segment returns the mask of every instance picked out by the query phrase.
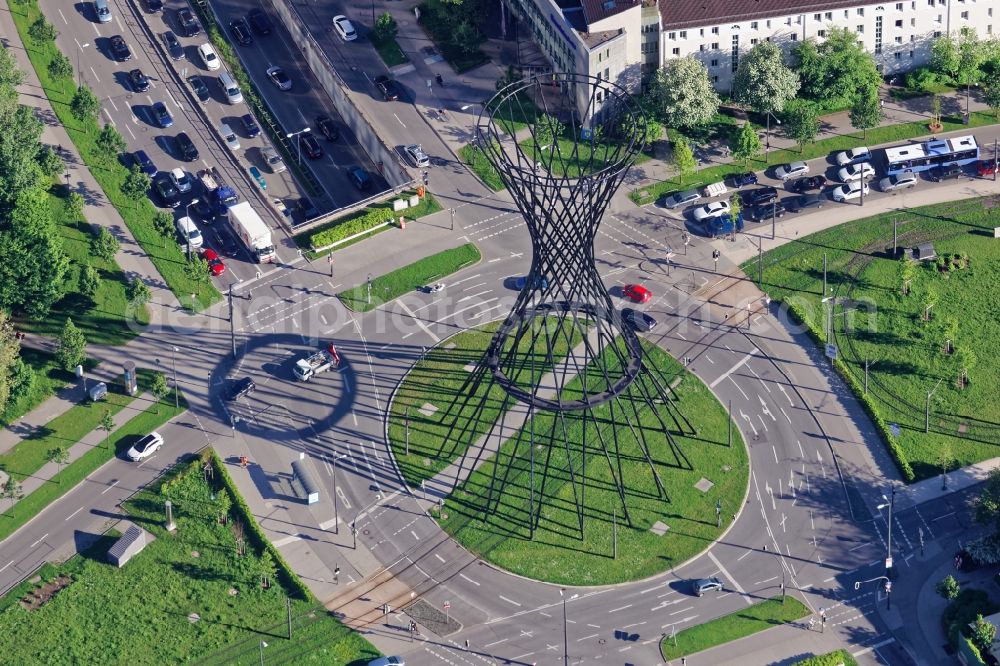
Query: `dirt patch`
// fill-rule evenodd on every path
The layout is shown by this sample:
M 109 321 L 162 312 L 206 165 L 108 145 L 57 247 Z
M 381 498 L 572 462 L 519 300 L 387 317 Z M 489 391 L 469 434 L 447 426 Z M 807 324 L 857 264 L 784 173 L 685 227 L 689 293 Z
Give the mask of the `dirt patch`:
M 21 606 L 29 611 L 35 611 L 51 600 L 59 591 L 68 586 L 73 582 L 72 578 L 65 576 L 58 576 L 52 580 L 33 590 L 19 601 Z

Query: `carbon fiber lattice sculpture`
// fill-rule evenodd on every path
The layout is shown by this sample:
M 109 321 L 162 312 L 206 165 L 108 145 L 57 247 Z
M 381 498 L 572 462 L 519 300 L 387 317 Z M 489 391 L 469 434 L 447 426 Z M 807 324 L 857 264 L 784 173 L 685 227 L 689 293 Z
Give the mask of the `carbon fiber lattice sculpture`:
M 614 306 L 595 265 L 594 241 L 604 212 L 645 143 L 646 125 L 643 114 L 627 91 L 607 81 L 574 73 L 529 78 L 506 87 L 485 105 L 476 126 L 477 144 L 497 171 L 525 219 L 533 250 L 531 268 L 512 310 L 498 328 L 488 348 L 447 411 L 464 416 L 453 421 L 441 450 L 465 450 L 453 479 L 458 483 L 470 469 L 482 466 L 489 480 L 463 491 L 480 516 L 520 514 L 533 539 L 549 491 L 556 487 L 571 499 L 582 539 L 587 511 L 588 465 L 601 464 L 603 489 L 613 487 L 622 506 L 617 514 L 632 525 L 628 498 L 633 492 L 670 501 L 656 468 L 659 463 L 691 468 L 671 433 L 693 433 L 659 371 L 645 364 L 642 344 Z M 624 455 L 649 471 L 642 489 L 630 486 L 621 468 Z M 512 492 L 520 494 L 524 510 L 498 510 L 503 497 Z

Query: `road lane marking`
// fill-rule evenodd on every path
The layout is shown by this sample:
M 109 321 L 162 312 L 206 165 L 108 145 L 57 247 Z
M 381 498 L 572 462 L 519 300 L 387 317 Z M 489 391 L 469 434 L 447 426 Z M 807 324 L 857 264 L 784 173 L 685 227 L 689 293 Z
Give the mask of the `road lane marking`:
M 285 537 L 272 542 L 272 545 L 277 548 L 284 546 L 299 540 L 302 540 L 302 536 L 298 534 L 293 535 L 289 535 Z
M 63 520 L 65 521 L 63 522 L 68 521 L 85 508 L 86 507 L 81 507 L 75 511 L 66 518 Z
M 522 606 L 522 604 L 505 597 L 502 595 L 498 595 L 499 598 L 515 606 L 520 607 Z
M 629 605 L 623 606 L 612 610 L 606 611 L 610 614 L 616 612 L 632 607 L 632 604 L 627 604 Z
M 471 579 L 464 574 L 460 573 L 459 576 L 468 582 L 480 587 L 480 583 Z
M 440 337 L 435 334 L 422 320 L 418 318 L 412 310 L 401 300 L 397 301 L 398 305 L 407 313 L 420 328 L 434 340 L 435 344 L 440 343 Z
M 440 562 L 445 563 L 445 559 L 436 553 L 435 552 L 435 556 Z
M 33 548 L 38 544 L 44 540 L 48 535 L 48 532 L 41 537 L 30 545 L 29 548 Z
M 338 518 L 334 518 L 323 522 L 319 524 L 320 529 L 325 531 L 331 527 L 336 525 L 340 522 Z
M 710 384 L 710 388 L 713 388 L 726 378 L 745 364 L 756 355 L 757 350 L 755 349 L 745 355 L 741 360 L 736 363 L 728 370 Z
M 857 657 L 862 656 L 883 647 L 895 642 L 895 638 L 890 638 L 888 639 L 876 644 L 858 651 L 852 653 L 852 656 Z
M 738 384 L 731 378 L 733 377 L 729 377 L 729 379 L 733 385 L 733 386 L 737 388 L 744 397 L 745 399 L 749 400 L 748 396 Z
M 119 479 L 115 479 L 103 492 L 102 490 L 101 495 L 105 494 L 113 488 L 119 483 Z
M 14 564 L 14 563 L 13 559 L 12 561 L 2 567 L 0 567 L 0 572 L 3 572 L 5 569 Z
M 505 642 L 509 640 L 509 638 L 505 638 L 497 641 L 495 641 L 491 643 L 483 645 L 484 648 L 488 648 Z

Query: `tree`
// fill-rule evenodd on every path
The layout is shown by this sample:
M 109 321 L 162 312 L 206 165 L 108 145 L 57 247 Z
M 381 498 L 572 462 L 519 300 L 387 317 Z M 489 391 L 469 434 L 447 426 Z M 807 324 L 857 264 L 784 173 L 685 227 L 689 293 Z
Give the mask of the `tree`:
M 805 143 L 814 141 L 820 129 L 820 121 L 819 116 L 811 103 L 800 103 L 789 104 L 784 116 L 786 124 L 786 133 L 797 141 L 802 152 Z
M 30 25 L 28 30 L 29 36 L 35 44 L 40 45 L 54 41 L 58 34 L 55 26 L 48 22 L 43 15 Z
M 384 43 L 395 39 L 398 32 L 398 27 L 395 20 L 388 12 L 385 12 L 376 19 L 374 28 L 372 32 L 372 40 L 377 43 Z
M 73 323 L 71 319 L 67 318 L 61 335 L 58 341 L 56 356 L 60 365 L 64 370 L 71 371 L 85 359 L 86 337 Z
M 12 204 L 0 218 L 6 223 L 0 223 L 0 308 L 19 309 L 34 317 L 44 316 L 48 311 L 65 293 L 65 276 L 70 263 L 62 247 L 62 240 L 53 222 L 48 192 L 42 187 L 30 186 L 15 194 Z M 7 146 L 6 135 L 2 144 Z M 0 199 L 4 195 L 0 188 Z M 38 173 L 36 164 L 33 169 Z
M 944 350 L 949 354 L 953 352 L 955 347 L 954 343 L 959 331 L 959 325 L 958 320 L 954 317 L 948 317 L 944 320 L 941 332 L 945 339 Z
M 946 34 L 934 39 L 931 44 L 931 54 L 930 65 L 936 71 L 952 78 L 956 78 L 959 67 L 959 62 L 960 58 L 958 44 L 957 40 L 951 34 Z
M 36 375 L 35 370 L 18 356 L 11 367 L 9 378 L 9 401 L 15 402 L 28 395 L 31 391 L 35 381 Z
M 948 575 L 936 584 L 935 590 L 940 596 L 949 601 L 955 599 L 958 595 L 960 591 L 960 587 L 958 582 L 952 575 Z
M 974 29 L 970 27 L 964 27 L 961 31 L 958 41 L 958 67 L 956 71 L 958 80 L 967 86 L 967 94 L 970 86 L 978 83 L 982 75 L 981 68 L 986 59 L 986 51 L 982 42 L 980 42 Z
M 150 391 L 153 395 L 158 403 L 169 393 L 169 388 L 164 373 L 160 372 L 155 372 L 150 387 Z M 157 412 L 158 414 L 159 404 L 157 404 Z
M 877 87 L 866 86 L 858 90 L 853 99 L 849 112 L 849 116 L 852 126 L 856 129 L 863 129 L 863 139 L 867 139 L 867 129 L 877 127 L 882 121 L 884 114 L 882 104 Z
M 951 444 L 948 440 L 945 440 L 938 450 L 937 465 L 941 468 L 942 472 L 943 485 L 946 485 L 946 475 L 954 463 L 954 456 Z
M 970 638 L 973 644 L 982 652 L 986 652 L 991 646 L 996 636 L 997 630 L 996 626 L 985 620 L 981 614 L 977 614 L 976 620 L 973 624 Z
M 757 131 L 748 120 L 743 125 L 730 148 L 732 157 L 737 160 L 743 160 L 748 168 L 750 161 L 761 153 L 762 145 Z
M 932 124 L 937 127 L 940 127 L 941 123 L 942 103 L 942 99 L 940 94 L 936 93 L 932 96 L 931 104 L 932 116 Z
M 973 512 L 976 521 L 982 525 L 993 525 L 995 534 L 1000 534 L 1000 468 L 994 468 L 989 471 L 985 484 L 973 503 Z
M 962 389 L 968 384 L 969 378 L 969 372 L 974 366 L 977 360 L 974 352 L 969 345 L 961 345 L 956 347 L 953 355 L 958 371 L 958 384 Z
M 451 44 L 466 55 L 470 55 L 476 51 L 480 42 L 482 41 L 482 35 L 470 19 L 463 19 L 454 26 L 451 32 Z
M 199 283 L 204 283 L 209 281 L 209 269 L 208 262 L 200 256 L 193 254 L 188 261 L 185 270 L 187 277 L 194 282 Z
M 69 459 L 69 453 L 65 447 L 57 446 L 47 451 L 46 455 L 47 461 L 57 464 L 57 470 L 60 471 L 64 465 L 68 463 Z
M 691 147 L 685 138 L 679 136 L 673 141 L 672 158 L 672 163 L 679 173 L 680 182 L 683 183 L 686 176 L 693 172 L 697 166 Z
M 112 124 L 108 123 L 103 126 L 99 135 L 96 141 L 97 146 L 106 158 L 111 159 L 116 159 L 118 155 L 126 150 L 127 145 L 123 137 Z
M 115 426 L 114 420 L 110 410 L 106 409 L 103 414 L 100 423 L 98 427 L 105 432 L 105 447 L 110 449 L 109 441 L 110 433 L 114 430 Z
M 153 217 L 152 223 L 154 228 L 158 234 L 165 238 L 171 238 L 174 233 L 174 220 L 172 215 L 164 211 L 157 211 Z
M 3 498 L 11 501 L 10 508 L 12 516 L 13 514 L 13 505 L 17 502 L 24 498 L 24 493 L 21 484 L 9 475 L 2 488 L 2 492 Z
M 748 107 L 761 114 L 768 112 L 775 113 L 782 111 L 787 101 L 795 97 L 800 85 L 798 75 L 785 65 L 782 51 L 775 43 L 764 41 L 753 46 L 747 54 L 740 59 L 733 86 L 735 101 Z
M 113 261 L 115 256 L 120 248 L 120 244 L 116 237 L 104 227 L 100 227 L 95 235 L 91 238 L 91 253 L 107 261 Z
M 65 78 L 67 79 L 72 77 L 74 72 L 74 68 L 70 59 L 60 51 L 57 51 L 47 68 L 50 76 L 55 79 Z
M 128 174 L 120 187 L 122 193 L 128 199 L 137 203 L 144 199 L 152 183 L 150 176 L 145 173 L 137 164 L 133 164 Z
M 51 179 L 62 173 L 65 167 L 65 162 L 51 146 L 41 146 L 38 152 L 37 157 L 38 164 L 41 170 L 47 177 Z
M 89 120 L 96 121 L 100 110 L 100 102 L 88 86 L 79 86 L 70 103 L 70 110 L 73 116 L 79 121 L 84 122 Z
M 561 136 L 565 130 L 565 126 L 558 119 L 551 115 L 547 114 L 542 114 L 536 118 L 534 126 L 535 143 L 539 151 L 545 149 L 550 149 L 556 138 Z
M 985 79 L 983 83 L 983 98 L 988 107 L 994 112 L 996 118 L 1000 119 L 1000 68 L 990 73 Z
M 917 266 L 910 258 L 904 255 L 898 260 L 898 274 L 901 285 L 901 290 L 903 295 L 909 295 L 911 290 L 911 284 L 916 274 Z
M 861 89 L 867 87 L 878 87 L 881 83 L 881 77 L 874 59 L 857 39 L 857 34 L 847 28 L 831 27 L 820 44 L 811 39 L 796 44 L 791 51 L 792 58 L 801 81 L 800 97 L 821 101 L 836 100 L 849 100 Z
M 691 128 L 704 125 L 711 121 L 718 110 L 720 101 L 704 64 L 692 56 L 671 59 L 660 69 L 656 73 L 650 84 L 648 92 L 649 106 L 654 112 L 659 120 L 669 127 L 680 128 Z
M 730 208 L 730 213 L 734 221 L 738 218 L 742 210 L 742 199 L 737 191 L 730 196 L 729 202 Z
M 78 286 L 79 292 L 88 298 L 93 299 L 99 289 L 100 283 L 100 278 L 96 269 L 88 263 L 84 263 L 80 269 L 78 281 Z
M 19 357 L 20 345 L 8 316 L 4 310 L 0 309 L 0 413 L 5 409 L 9 401 L 16 400 L 17 386 L 18 380 L 16 375 L 18 368 L 18 364 L 25 366 Z
M 259 566 L 261 577 L 261 584 L 264 589 L 271 588 L 271 581 L 276 574 L 276 566 L 272 555 L 269 550 L 265 549 L 259 561 Z
M 926 322 L 932 320 L 931 310 L 938 303 L 938 295 L 936 289 L 928 286 L 923 296 L 923 312 L 922 319 Z
M 85 206 L 85 198 L 79 193 L 74 191 L 69 193 L 66 200 L 67 213 L 70 219 L 78 221 L 84 218 L 83 214 Z
M 131 304 L 138 308 L 146 304 L 151 299 L 151 292 L 147 284 L 136 275 L 128 283 L 126 293 L 128 299 Z

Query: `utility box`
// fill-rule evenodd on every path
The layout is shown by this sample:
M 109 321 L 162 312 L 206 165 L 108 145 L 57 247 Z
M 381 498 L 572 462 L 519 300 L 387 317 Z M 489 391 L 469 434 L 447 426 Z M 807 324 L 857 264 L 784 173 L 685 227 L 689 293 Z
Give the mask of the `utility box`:
M 304 458 L 292 462 L 292 466 L 293 484 L 296 488 L 296 492 L 301 492 L 301 496 L 305 499 L 307 504 L 313 504 L 319 502 L 319 486 L 317 485 L 306 467 Z
M 396 212 L 407 209 L 411 205 L 404 199 L 394 199 L 393 202 L 393 210 Z
M 146 545 L 146 532 L 136 525 L 132 525 L 126 531 L 115 543 L 109 550 L 107 554 L 107 558 L 110 563 L 120 568 L 135 555 L 142 551 Z

